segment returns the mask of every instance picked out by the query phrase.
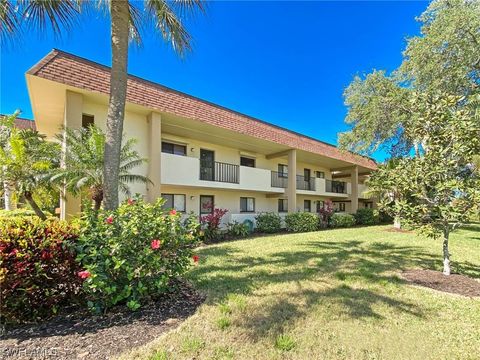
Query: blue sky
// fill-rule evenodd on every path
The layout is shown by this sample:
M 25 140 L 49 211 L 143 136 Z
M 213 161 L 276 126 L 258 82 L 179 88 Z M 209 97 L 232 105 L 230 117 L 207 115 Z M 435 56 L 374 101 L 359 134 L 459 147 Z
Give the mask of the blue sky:
M 393 70 L 400 64 L 406 38 L 418 34 L 420 24 L 414 20 L 427 7 L 428 2 L 368 2 L 298 2 L 267 1 L 263 2 L 214 2 L 209 4 L 207 16 L 189 21 L 189 28 L 194 39 L 194 51 L 180 60 L 156 34 L 146 33 L 142 48 L 131 46 L 128 71 L 133 74 L 310 136 L 335 144 L 337 140 L 337 133 L 348 129 L 343 121 L 346 113 L 342 93 L 355 74 L 367 73 L 374 69 Z M 54 47 L 64 50 L 106 65 L 110 65 L 109 23 L 103 15 L 94 13 L 80 19 L 74 30 L 59 39 L 48 33 L 40 37 L 34 33 L 28 33 L 12 47 L 1 49 L 1 72 L 0 113 L 9 113 L 21 108 L 23 117 L 33 118 L 25 81 L 25 72 Z M 373 156 L 381 161 L 384 154 L 380 152 Z

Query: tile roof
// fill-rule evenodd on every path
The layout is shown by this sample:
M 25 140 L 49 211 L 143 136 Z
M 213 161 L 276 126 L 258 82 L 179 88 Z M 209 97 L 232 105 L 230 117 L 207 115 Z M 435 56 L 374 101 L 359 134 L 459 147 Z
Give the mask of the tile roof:
M 277 126 L 192 96 L 129 74 L 127 88 L 127 102 L 147 107 L 162 112 L 171 113 L 182 117 L 194 119 L 205 123 L 257 138 L 281 144 L 290 147 L 348 162 L 375 170 L 376 166 L 375 160 L 342 150 L 332 145 Z M 98 93 L 109 94 L 110 68 L 75 55 L 54 49 L 26 73 L 74 87 Z
M 20 129 L 31 129 L 35 130 L 36 128 L 35 122 L 34 121 L 29 119 L 19 118 L 17 117 L 14 122 L 15 126 L 16 127 Z

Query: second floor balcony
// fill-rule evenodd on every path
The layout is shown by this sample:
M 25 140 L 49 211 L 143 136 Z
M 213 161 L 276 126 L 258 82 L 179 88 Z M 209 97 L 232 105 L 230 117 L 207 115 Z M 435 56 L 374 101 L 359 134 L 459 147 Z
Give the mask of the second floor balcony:
M 255 167 L 242 166 L 230 163 L 213 161 L 205 162 L 195 157 L 183 156 L 172 154 L 162 153 L 161 164 L 161 176 L 162 184 L 185 186 L 203 187 L 223 189 L 233 189 L 249 191 L 255 191 L 273 194 L 284 194 L 288 186 L 288 174 Z M 302 175 L 296 175 L 296 188 L 298 194 L 345 198 L 351 193 L 350 183 L 342 181 L 311 177 L 307 178 Z

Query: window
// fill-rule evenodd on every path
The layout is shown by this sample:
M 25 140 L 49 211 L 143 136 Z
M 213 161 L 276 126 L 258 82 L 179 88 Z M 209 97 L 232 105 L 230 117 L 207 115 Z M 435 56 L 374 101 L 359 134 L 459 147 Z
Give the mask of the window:
M 373 207 L 373 203 L 371 202 L 365 202 L 364 205 L 365 208 L 369 208 L 372 209 Z
M 255 212 L 255 198 L 247 197 L 241 197 L 240 200 L 240 212 Z
M 341 212 L 345 212 L 345 204 L 344 202 L 340 202 L 339 205 L 339 211 Z
M 278 164 L 278 176 L 281 177 L 288 177 L 288 169 L 287 165 L 282 164 Z
M 316 177 L 319 178 L 325 178 L 325 173 L 322 171 L 316 171 L 315 174 L 316 172 Z
M 240 157 L 240 165 L 242 166 L 251 167 L 255 167 L 255 159 L 246 157 Z
M 200 198 L 200 214 L 209 214 L 213 213 L 214 207 L 214 196 L 209 196 L 211 195 L 205 196 L 207 195 L 201 195 Z
M 186 146 L 167 142 L 162 142 L 162 152 L 167 153 L 178 155 L 186 156 Z
M 278 212 L 288 212 L 288 200 L 286 199 L 279 199 L 278 202 Z
M 164 194 L 160 195 L 166 200 L 164 207 L 168 209 L 174 209 L 181 212 L 185 212 L 186 210 L 186 198 L 185 194 Z
M 311 200 L 304 200 L 304 211 L 307 212 L 311 212 Z
M 316 203 L 316 212 L 318 213 L 323 209 L 324 209 L 325 202 L 322 200 L 318 200 Z
M 82 127 L 84 128 L 88 128 L 90 126 L 94 125 L 94 116 L 92 115 L 82 114 Z

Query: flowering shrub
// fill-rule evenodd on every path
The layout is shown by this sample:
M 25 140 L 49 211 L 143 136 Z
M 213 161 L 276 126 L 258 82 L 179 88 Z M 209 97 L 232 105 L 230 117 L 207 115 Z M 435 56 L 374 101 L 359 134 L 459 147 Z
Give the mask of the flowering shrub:
M 273 233 L 281 231 L 281 217 L 276 213 L 260 213 L 255 217 L 256 223 L 256 231 L 263 233 Z
M 65 222 L 53 219 L 43 221 L 36 217 L 18 217 L 12 218 L 0 219 L 0 273 L 1 293 L 0 312 L 3 320 L 9 322 L 16 322 L 44 318 L 56 313 L 60 306 L 70 303 L 81 289 L 81 280 L 78 274 L 80 269 L 75 261 L 74 245 L 77 238 L 78 230 Z
M 212 241 L 220 240 L 222 234 L 220 230 L 220 226 L 222 218 L 229 211 L 226 209 L 214 208 L 212 214 L 205 215 L 200 218 L 201 225 L 204 232 L 204 238 L 207 242 Z
M 309 232 L 318 230 L 319 224 L 319 218 L 316 214 L 308 212 L 297 212 L 295 213 L 290 213 L 286 215 L 285 219 L 286 227 L 287 231 L 294 232 Z
M 88 210 L 82 222 L 82 231 L 79 238 L 78 257 L 83 269 L 83 287 L 87 295 L 89 307 L 93 310 L 100 311 L 120 303 L 126 303 L 129 308 L 136 310 L 143 301 L 170 290 L 171 281 L 184 273 L 192 263 L 192 249 L 196 244 L 198 239 L 197 235 L 198 222 L 190 221 L 183 226 L 180 214 L 173 210 L 166 212 L 162 207 L 164 200 L 160 199 L 154 204 L 145 203 L 141 198 L 125 201 L 116 211 L 95 211 Z
M 330 200 L 326 200 L 324 203 L 323 207 L 319 209 L 320 225 L 323 229 L 324 228 L 328 227 L 330 224 L 330 220 L 335 211 L 334 209 L 333 202 Z

